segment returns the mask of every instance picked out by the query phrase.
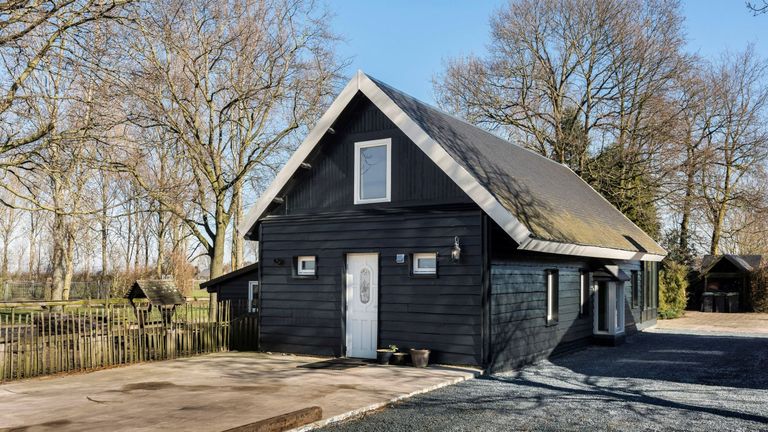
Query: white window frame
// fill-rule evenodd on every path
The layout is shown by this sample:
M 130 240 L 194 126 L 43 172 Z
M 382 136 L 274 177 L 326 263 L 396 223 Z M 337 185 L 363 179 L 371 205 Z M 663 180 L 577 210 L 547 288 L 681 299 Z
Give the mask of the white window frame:
M 422 252 L 420 253 L 414 253 L 412 258 L 413 262 L 413 275 L 437 275 L 437 252 Z M 435 260 L 435 268 L 425 267 L 419 267 L 419 259 L 423 259 L 425 258 L 431 258 Z
M 580 300 L 580 306 L 579 315 L 582 317 L 588 316 L 590 312 L 589 306 L 591 294 L 591 286 L 589 282 L 590 278 L 590 273 L 586 270 L 580 270 L 580 290 L 579 294 Z
M 248 290 L 248 294 L 247 313 L 255 313 L 257 308 L 253 303 L 254 295 L 258 291 L 259 281 L 249 281 Z
M 559 324 L 559 270 L 555 269 L 548 269 L 546 273 L 546 326 L 553 326 Z
M 354 205 L 363 204 L 387 202 L 391 202 L 391 186 L 392 178 L 391 173 L 392 169 L 391 158 L 391 138 L 356 142 L 354 146 Z M 372 147 L 377 147 L 380 146 L 386 146 L 386 197 L 380 198 L 362 199 L 360 196 L 362 186 L 360 176 L 360 154 L 362 149 Z
M 316 256 L 298 256 L 296 262 L 296 271 L 298 276 L 316 276 L 317 265 Z M 314 263 L 314 268 L 310 270 L 304 269 L 302 267 L 302 262 L 308 262 L 310 261 Z

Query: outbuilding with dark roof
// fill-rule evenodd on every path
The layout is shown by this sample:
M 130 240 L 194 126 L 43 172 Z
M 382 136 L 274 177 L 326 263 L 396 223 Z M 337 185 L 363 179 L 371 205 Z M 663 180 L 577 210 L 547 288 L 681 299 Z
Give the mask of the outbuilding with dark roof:
M 238 231 L 249 240 L 259 240 L 259 267 L 235 277 L 258 280 L 259 348 L 271 351 L 370 358 L 378 347 L 428 348 L 435 362 L 478 365 L 494 370 L 506 369 L 593 341 L 619 343 L 630 332 L 656 323 L 658 264 L 666 251 L 570 169 L 417 100 L 358 71 L 248 213 Z

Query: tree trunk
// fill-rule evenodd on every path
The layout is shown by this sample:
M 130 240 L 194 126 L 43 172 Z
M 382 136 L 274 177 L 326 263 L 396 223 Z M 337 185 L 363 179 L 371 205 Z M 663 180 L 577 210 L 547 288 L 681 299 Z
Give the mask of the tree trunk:
M 163 268 L 165 260 L 165 235 L 167 223 L 166 219 L 166 215 L 162 208 L 162 204 L 158 213 L 158 224 L 157 247 L 157 252 L 156 275 L 158 279 L 162 278 L 163 272 Z
M 107 249 L 108 245 L 108 220 L 107 207 L 108 193 L 106 180 L 103 180 L 101 193 L 102 197 L 102 205 L 100 225 L 101 245 L 101 282 L 103 283 L 106 276 L 109 270 L 108 259 L 108 253 Z
M 694 170 L 690 165 L 687 169 L 686 187 L 679 230 L 679 246 L 681 253 L 685 254 L 686 261 L 689 258 L 688 253 L 690 245 L 689 241 L 690 231 L 690 217 L 692 209 L 692 202 L 695 184 L 695 175 Z M 693 164 L 690 160 L 692 156 L 690 151 L 689 153 L 689 163 Z
M 727 204 L 725 200 L 720 203 L 715 219 L 713 226 L 712 239 L 710 250 L 710 255 L 719 255 L 719 244 L 721 239 L 725 216 L 727 209 Z
M 2 265 L 0 268 L 0 283 L 4 282 L 7 279 L 8 275 L 9 248 L 9 238 L 5 237 L 3 240 L 3 258 Z
M 62 289 L 62 300 L 69 300 L 73 275 L 74 273 L 74 240 L 70 232 L 67 229 L 67 234 L 66 253 L 64 261 L 65 266 L 64 281 Z
M 36 234 L 37 226 L 35 218 L 35 212 L 29 212 L 30 216 L 29 244 L 28 265 L 28 271 L 30 279 L 37 279 L 36 264 Z
M 224 251 L 226 236 L 226 230 L 229 223 L 228 217 L 222 208 L 222 204 L 218 204 L 216 223 L 216 232 L 214 236 L 212 248 L 209 248 L 209 254 L 211 262 L 210 267 L 210 280 L 223 274 L 223 265 Z M 217 318 L 216 314 L 217 298 L 217 293 L 211 293 L 209 303 L 209 317 L 214 322 Z
M 45 299 L 48 301 L 58 301 L 63 300 L 63 294 L 67 269 L 66 260 L 66 239 L 65 216 L 56 212 L 53 217 L 52 235 L 53 239 L 52 268 L 52 284 L 47 287 Z
M 235 187 L 232 206 L 233 210 L 233 222 L 232 245 L 232 249 L 231 270 L 237 270 L 243 266 L 244 256 L 244 241 L 238 232 L 238 227 L 241 221 L 242 213 L 241 192 L 242 186 L 239 182 Z

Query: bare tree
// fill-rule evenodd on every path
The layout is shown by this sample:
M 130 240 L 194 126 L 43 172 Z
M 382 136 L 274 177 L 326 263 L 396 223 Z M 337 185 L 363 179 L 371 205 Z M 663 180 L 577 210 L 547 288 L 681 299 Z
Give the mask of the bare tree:
M 748 1 L 746 3 L 747 8 L 756 16 L 761 14 L 768 13 L 768 0 L 754 1 L 756 2 Z
M 729 210 L 733 207 L 745 203 L 752 205 L 760 200 L 760 193 L 754 188 L 744 186 L 749 184 L 756 167 L 765 160 L 768 149 L 768 130 L 764 127 L 768 106 L 768 85 L 765 80 L 768 66 L 765 61 L 757 58 L 751 48 L 739 54 L 727 54 L 713 69 L 711 83 L 716 86 L 714 90 L 717 107 L 717 121 L 722 124 L 712 137 L 712 141 L 708 150 L 713 153 L 713 163 L 706 165 L 702 172 L 701 188 L 712 227 L 710 250 L 710 254 L 719 254 L 720 244 Z
M 677 114 L 668 101 L 679 70 L 686 63 L 680 52 L 683 42 L 678 2 L 661 0 L 634 1 L 600 0 L 587 3 L 575 0 L 517 0 L 504 7 L 491 19 L 492 35 L 490 54 L 486 58 L 472 57 L 449 61 L 445 73 L 436 79 L 435 88 L 440 105 L 490 129 L 502 132 L 515 141 L 568 166 L 589 181 L 621 210 L 642 226 L 652 215 L 641 209 L 654 207 L 657 196 L 653 192 L 666 171 L 664 158 L 659 158 L 670 138 L 668 131 Z
M 45 69 L 50 58 L 58 53 L 64 40 L 77 41 L 93 29 L 100 22 L 122 18 L 123 7 L 132 0 L 14 0 L 0 3 L 0 56 L 3 68 L 0 79 L 0 167 L 17 164 L 24 161 L 32 147 L 55 129 L 55 119 L 49 116 L 41 116 L 37 108 L 49 96 L 45 93 L 39 93 L 35 85 L 30 85 L 40 71 Z
M 126 57 L 139 68 L 131 71 L 125 89 L 132 96 L 128 119 L 133 125 L 144 130 L 159 129 L 173 136 L 172 140 L 134 148 L 137 152 L 146 149 L 147 153 L 133 160 L 151 164 L 158 164 L 158 152 L 165 152 L 162 146 L 174 145 L 175 161 L 190 171 L 193 209 L 185 209 L 170 197 L 157 178 L 144 176 L 153 170 L 138 166 L 125 167 L 135 174 L 138 182 L 166 209 L 180 219 L 204 247 L 211 260 L 210 277 L 222 275 L 227 230 L 241 205 L 245 180 L 253 170 L 295 143 L 295 134 L 318 118 L 333 91 L 339 65 L 332 51 L 336 37 L 327 30 L 327 13 L 317 10 L 313 1 L 263 1 L 242 0 L 224 3 L 207 0 L 188 1 L 166 0 L 147 7 L 146 16 L 126 44 Z
M 2 245 L 2 256 L 0 256 L 0 283 L 8 279 L 9 273 L 10 249 L 11 243 L 17 238 L 21 220 L 19 212 L 12 206 L 15 201 L 14 197 L 6 195 L 2 200 L 11 203 L 11 207 L 0 204 L 0 242 Z

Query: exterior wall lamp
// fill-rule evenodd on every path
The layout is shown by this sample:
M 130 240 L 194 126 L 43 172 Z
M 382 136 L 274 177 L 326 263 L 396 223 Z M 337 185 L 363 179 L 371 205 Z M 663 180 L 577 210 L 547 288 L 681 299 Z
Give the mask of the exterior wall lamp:
M 459 262 L 461 254 L 460 241 L 459 237 L 457 235 L 454 239 L 454 244 L 451 253 L 451 259 L 453 263 Z

